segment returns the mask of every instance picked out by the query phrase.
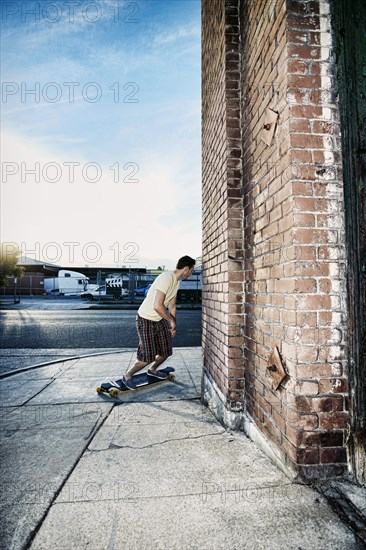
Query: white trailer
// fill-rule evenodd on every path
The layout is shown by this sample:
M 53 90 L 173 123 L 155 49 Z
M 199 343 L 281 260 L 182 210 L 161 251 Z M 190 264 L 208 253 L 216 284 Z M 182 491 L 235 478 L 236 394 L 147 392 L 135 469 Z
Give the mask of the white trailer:
M 89 290 L 91 286 L 97 286 L 95 285 L 89 285 L 89 278 L 84 275 L 84 274 L 67 270 L 60 270 L 57 277 L 46 277 L 44 280 L 44 289 L 47 294 L 56 294 L 69 296 L 78 295 L 82 292 Z

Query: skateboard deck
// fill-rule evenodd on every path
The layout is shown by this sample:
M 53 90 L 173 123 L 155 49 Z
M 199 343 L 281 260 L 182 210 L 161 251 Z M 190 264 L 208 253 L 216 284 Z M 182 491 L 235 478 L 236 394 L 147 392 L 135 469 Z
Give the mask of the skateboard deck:
M 175 369 L 172 367 L 167 367 L 163 369 L 158 369 L 159 372 L 167 373 L 167 379 L 160 379 L 153 377 L 146 372 L 133 375 L 133 379 L 136 383 L 137 389 L 145 387 L 154 384 L 163 382 L 167 380 L 174 380 L 175 377 L 173 373 Z M 123 383 L 122 379 L 118 379 L 114 384 L 113 381 L 103 383 L 95 389 L 98 394 L 102 394 L 104 393 L 108 394 L 112 397 L 117 397 L 121 392 L 128 391 L 136 391 L 126 387 Z M 118 388 L 119 383 L 122 387 Z

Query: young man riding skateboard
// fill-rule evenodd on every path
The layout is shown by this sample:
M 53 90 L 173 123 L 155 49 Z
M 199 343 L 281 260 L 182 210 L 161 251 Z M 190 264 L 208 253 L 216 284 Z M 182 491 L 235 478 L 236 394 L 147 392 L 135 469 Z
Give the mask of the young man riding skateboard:
M 175 270 L 161 273 L 155 280 L 148 292 L 138 311 L 136 319 L 136 325 L 139 336 L 139 343 L 137 353 L 137 360 L 122 378 L 124 385 L 130 389 L 135 390 L 136 386 L 132 378 L 132 376 L 150 364 L 148 375 L 161 379 L 165 379 L 167 375 L 158 371 L 158 367 L 172 354 L 172 339 L 176 334 L 176 298 L 179 287 L 179 281 L 187 279 L 193 272 L 195 265 L 195 260 L 188 256 L 184 256 L 178 260 Z

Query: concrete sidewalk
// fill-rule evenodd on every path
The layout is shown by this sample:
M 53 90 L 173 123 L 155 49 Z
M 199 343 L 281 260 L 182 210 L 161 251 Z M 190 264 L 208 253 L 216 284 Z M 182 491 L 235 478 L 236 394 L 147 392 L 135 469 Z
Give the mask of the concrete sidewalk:
M 332 510 L 324 497 L 312 488 L 291 482 L 244 434 L 226 432 L 200 401 L 201 348 L 176 348 L 166 365 L 175 367 L 177 379 L 134 392 L 125 392 L 119 400 L 99 395 L 94 390 L 100 382 L 119 376 L 135 359 L 135 350 L 127 350 L 119 354 L 80 358 L 13 375 L 0 381 L 2 404 L 1 458 L 2 464 L 2 488 L 1 511 L 3 527 L 0 547 L 6 549 L 139 549 L 253 549 L 330 550 L 362 548 L 352 532 Z

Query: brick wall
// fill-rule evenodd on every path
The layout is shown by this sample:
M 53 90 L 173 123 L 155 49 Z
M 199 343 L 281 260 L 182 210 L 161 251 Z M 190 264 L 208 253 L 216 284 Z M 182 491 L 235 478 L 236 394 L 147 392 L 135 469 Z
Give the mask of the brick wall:
M 227 411 L 240 411 L 247 431 L 265 438 L 276 457 L 307 479 L 341 475 L 346 468 L 347 393 L 344 222 L 338 108 L 333 94 L 334 84 L 329 6 L 327 1 L 271 0 L 203 1 L 203 148 L 204 376 L 204 394 L 224 421 L 240 426 L 240 421 L 227 418 Z M 278 389 L 274 389 L 268 359 L 275 346 L 279 351 L 287 376 Z M 274 110 L 278 115 L 277 129 L 269 146 L 262 139 L 267 131 L 264 127 Z M 211 82 L 213 93 L 207 94 L 207 82 Z M 240 113 L 237 106 L 238 94 L 240 98 Z
M 240 118 L 239 85 L 238 10 L 237 1 L 208 0 L 203 2 L 202 21 L 202 128 L 203 192 L 203 325 L 204 359 L 214 382 L 228 401 L 232 401 L 236 410 L 242 408 L 243 386 L 243 364 L 241 347 L 243 343 L 242 322 L 243 278 L 242 264 L 243 252 L 243 223 L 242 210 Z

